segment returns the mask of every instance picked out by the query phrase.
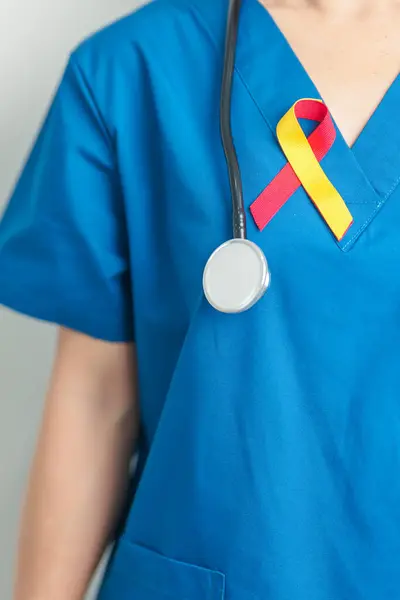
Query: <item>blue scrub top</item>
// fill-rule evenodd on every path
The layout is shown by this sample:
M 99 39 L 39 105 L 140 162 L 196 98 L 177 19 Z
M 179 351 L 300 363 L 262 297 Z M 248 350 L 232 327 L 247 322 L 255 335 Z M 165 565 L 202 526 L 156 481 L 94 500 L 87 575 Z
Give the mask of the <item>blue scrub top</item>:
M 400 77 L 396 79 L 352 148 L 348 147 L 340 132 L 322 167 L 343 196 L 355 219 L 343 242 L 337 243 L 305 192 L 300 188 L 261 233 L 249 217 L 249 237 L 263 248 L 272 270 L 272 286 L 263 300 L 247 313 L 227 316 L 214 311 L 202 296 L 202 270 L 210 253 L 231 235 L 231 199 L 219 128 L 219 99 L 228 0 L 158 0 L 88 39 L 73 52 L 54 100 L 0 225 L 0 302 L 17 310 L 110 341 L 135 341 L 138 349 L 142 430 L 134 500 L 99 593 L 102 600 L 400 600 L 400 589 Z M 247 208 L 286 163 L 275 134 L 277 122 L 298 98 L 321 96 L 277 26 L 257 0 L 243 0 L 233 95 L 233 131 L 242 173 Z

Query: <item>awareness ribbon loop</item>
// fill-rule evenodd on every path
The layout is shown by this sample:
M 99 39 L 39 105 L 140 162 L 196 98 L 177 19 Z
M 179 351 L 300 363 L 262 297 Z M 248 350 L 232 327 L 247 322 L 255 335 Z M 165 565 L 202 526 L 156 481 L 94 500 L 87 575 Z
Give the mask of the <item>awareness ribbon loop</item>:
M 336 130 L 329 112 L 325 104 L 319 100 L 311 99 L 303 99 L 296 102 L 280 121 L 277 127 L 277 138 L 288 162 L 285 166 L 253 203 L 250 208 L 257 227 L 262 230 L 295 192 L 296 192 L 302 185 L 337 239 L 341 241 L 353 222 L 353 218 L 342 197 L 323 171 L 320 162 L 331 149 L 336 138 Z M 308 139 L 304 133 L 298 119 L 306 119 L 320 122 Z

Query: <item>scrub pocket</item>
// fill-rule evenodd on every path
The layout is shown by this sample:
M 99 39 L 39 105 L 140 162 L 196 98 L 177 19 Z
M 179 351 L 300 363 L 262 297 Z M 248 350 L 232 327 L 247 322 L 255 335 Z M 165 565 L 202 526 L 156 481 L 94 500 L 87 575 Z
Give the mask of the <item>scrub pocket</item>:
M 224 600 L 225 578 L 222 573 L 171 559 L 133 543 L 124 538 L 120 541 L 107 573 L 98 600 Z

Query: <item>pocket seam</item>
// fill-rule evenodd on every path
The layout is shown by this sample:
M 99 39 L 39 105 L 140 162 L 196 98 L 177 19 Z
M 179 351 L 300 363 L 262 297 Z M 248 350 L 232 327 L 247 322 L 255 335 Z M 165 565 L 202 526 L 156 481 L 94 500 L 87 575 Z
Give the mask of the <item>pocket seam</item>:
M 225 574 L 217 570 L 169 557 L 138 542 L 132 541 L 124 534 L 120 537 L 120 543 L 126 546 L 129 551 L 140 553 L 145 553 L 149 555 L 149 561 L 154 560 L 164 562 L 166 566 L 170 565 L 171 567 L 175 568 L 179 576 L 179 568 L 187 576 L 200 577 L 204 577 L 204 582 L 209 576 L 209 590 L 207 594 L 207 600 L 223 600 L 225 597 Z M 143 589 L 169 599 L 176 599 L 176 594 L 172 595 L 161 585 L 153 586 L 146 577 L 142 577 L 135 572 L 131 571 L 129 579 Z M 183 594 L 179 600 L 192 600 L 193 596 L 183 589 Z

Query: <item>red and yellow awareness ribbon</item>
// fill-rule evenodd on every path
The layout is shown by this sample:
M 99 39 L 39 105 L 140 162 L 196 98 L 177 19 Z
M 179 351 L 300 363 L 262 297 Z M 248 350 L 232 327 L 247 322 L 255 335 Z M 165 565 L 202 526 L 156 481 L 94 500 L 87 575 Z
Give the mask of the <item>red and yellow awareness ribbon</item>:
M 250 208 L 257 227 L 262 230 L 295 192 L 296 192 L 302 185 L 337 239 L 342 239 L 354 221 L 342 197 L 330 181 L 321 167 L 320 162 L 330 150 L 336 138 L 336 132 L 334 124 L 326 105 L 319 100 L 311 99 L 301 99 L 294 104 L 277 125 L 277 136 L 281 147 L 288 161 L 286 165 L 253 203 Z M 316 120 L 319 124 L 312 134 L 307 138 L 302 129 L 298 119 Z

